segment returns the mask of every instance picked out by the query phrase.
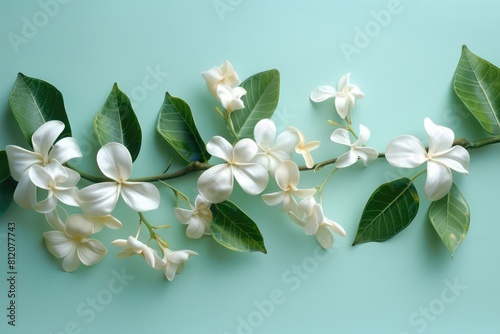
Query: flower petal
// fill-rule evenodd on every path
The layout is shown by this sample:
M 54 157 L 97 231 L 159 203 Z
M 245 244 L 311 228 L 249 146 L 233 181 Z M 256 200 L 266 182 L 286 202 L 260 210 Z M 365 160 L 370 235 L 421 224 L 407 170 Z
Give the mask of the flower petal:
M 370 130 L 365 126 L 361 124 L 359 126 L 359 133 L 358 138 L 353 144 L 353 146 L 361 146 L 363 145 L 369 140 L 370 136 Z
M 396 167 L 409 168 L 413 168 L 418 166 L 427 160 L 426 155 L 427 153 L 423 144 L 416 137 L 408 135 L 403 135 L 392 140 L 387 146 L 385 154 L 387 161 L 392 165 Z
M 263 194 L 262 197 L 263 201 L 269 206 L 274 206 L 282 203 L 285 197 L 286 193 L 282 191 L 278 191 L 280 192 L 267 193 L 269 194 Z
M 83 242 L 78 245 L 77 250 L 79 260 L 86 266 L 90 266 L 95 264 L 101 260 L 107 254 L 107 250 L 103 244 L 99 241 L 95 239 L 90 239 Z
M 93 229 L 92 233 L 94 234 L 100 231 L 105 226 L 112 229 L 118 229 L 122 227 L 123 226 L 121 222 L 116 218 L 111 215 L 107 214 L 109 215 L 99 216 L 87 216 L 87 218 L 91 220 L 93 224 Z
M 342 128 L 338 128 L 330 135 L 330 140 L 336 143 L 349 146 L 351 145 L 351 142 L 349 133 L 346 129 Z
M 283 152 L 289 155 L 293 152 L 294 149 L 297 145 L 299 141 L 299 136 L 298 136 L 296 131 L 290 130 L 288 129 L 279 134 L 274 145 L 272 146 L 272 150 L 275 152 Z
M 224 138 L 220 136 L 215 136 L 207 143 L 206 148 L 211 155 L 221 159 L 227 162 L 232 161 L 233 157 L 233 146 Z
M 350 105 L 349 104 L 349 99 L 348 97 L 338 96 L 335 99 L 335 104 L 337 112 L 342 119 L 345 119 L 349 110 Z
M 63 164 L 70 160 L 74 158 L 82 157 L 82 153 L 78 144 L 75 138 L 70 137 L 66 137 L 58 141 L 52 148 L 49 155 L 49 160 L 56 160 L 62 164 Z
M 35 204 L 36 205 L 32 208 L 36 211 L 43 214 L 53 211 L 56 208 L 57 204 L 57 199 L 52 192 L 49 192 L 47 198 Z
M 358 156 L 363 162 L 365 166 L 371 161 L 375 160 L 378 156 L 378 153 L 376 149 L 369 147 L 359 147 L 355 148 L 355 151 Z
M 98 152 L 96 160 L 100 169 L 105 176 L 119 182 L 122 181 L 126 181 L 130 176 L 132 169 L 132 159 L 129 151 L 123 144 L 115 142 L 110 142 L 101 147 Z
M 31 180 L 29 176 L 29 170 L 22 174 L 16 187 L 13 196 L 14 201 L 19 205 L 24 208 L 31 209 L 35 206 L 36 202 L 36 187 Z
M 64 232 L 58 231 L 49 231 L 42 234 L 44 238 L 47 250 L 56 258 L 61 258 L 65 256 L 70 253 L 72 249 L 76 247 L 74 239 L 68 236 Z
M 120 186 L 114 182 L 103 182 L 101 183 L 93 184 L 82 189 L 77 193 L 77 200 L 80 206 L 85 213 L 91 216 L 103 216 L 111 213 L 113 210 L 118 200 L 120 192 Z
M 78 256 L 76 243 L 74 248 L 73 247 L 69 253 L 63 258 L 62 265 L 63 269 L 67 272 L 72 272 L 76 270 L 79 266 L 81 262 Z
M 437 161 L 460 173 L 468 174 L 468 169 L 470 160 L 470 156 L 468 151 L 464 147 L 460 146 L 455 146 L 450 149 L 446 151 L 441 153 L 438 156 L 434 155 L 433 160 Z
M 55 183 L 51 176 L 44 168 L 39 165 L 33 165 L 28 171 L 30 179 L 37 187 L 48 190 L 53 188 L 54 186 L 55 188 Z
M 41 155 L 36 153 L 14 145 L 7 145 L 5 149 L 8 159 L 9 168 L 11 175 L 14 180 L 19 181 L 23 173 L 30 167 L 35 164 L 43 164 L 43 159 Z
M 432 156 L 436 153 L 447 150 L 452 147 L 454 139 L 454 134 L 452 130 L 446 127 L 437 125 L 430 120 L 430 118 L 424 118 L 424 124 L 427 134 L 428 132 L 430 142 L 429 143 L 429 155 Z
M 158 208 L 160 201 L 160 195 L 159 191 L 156 186 L 150 183 L 142 182 L 127 182 L 122 185 L 121 190 L 121 195 L 127 205 L 135 211 L 140 212 L 149 211 Z
M 231 161 L 234 163 L 246 163 L 250 161 L 254 158 L 258 151 L 258 146 L 253 140 L 248 138 L 245 138 L 238 141 L 235 145 L 233 151 L 233 156 Z
M 314 102 L 321 102 L 327 100 L 327 99 L 335 97 L 337 93 L 337 91 L 334 87 L 324 85 L 326 86 L 322 86 L 318 87 L 312 91 L 310 95 L 310 99 Z
M 243 190 L 247 193 L 251 195 L 255 195 L 260 193 L 264 190 L 268 183 L 269 179 L 269 175 L 266 169 L 260 165 L 255 163 L 251 163 L 243 165 L 233 166 L 233 171 L 234 177 Z
M 428 198 L 432 201 L 436 201 L 440 199 L 446 195 L 450 190 L 453 182 L 451 170 L 443 164 L 430 160 L 427 165 L 427 178 L 425 184 L 425 192 Z
M 53 120 L 43 124 L 33 133 L 32 138 L 32 142 L 34 151 L 41 154 L 44 158 L 48 158 L 49 154 L 49 151 L 57 138 L 63 131 L 65 126 L 63 122 L 57 120 Z
M 358 158 L 358 156 L 354 151 L 353 149 L 352 149 L 338 157 L 334 165 L 338 168 L 344 168 L 352 165 L 357 162 Z
M 214 67 L 207 71 L 205 71 L 201 73 L 206 82 L 207 88 L 210 93 L 211 94 L 215 97 L 217 97 L 216 89 L 217 89 L 218 84 L 222 81 L 223 77 L 221 71 L 218 67 L 214 66 Z
M 297 164 L 295 162 L 288 160 L 280 163 L 276 169 L 275 174 L 276 181 L 278 185 L 281 189 L 285 191 L 289 188 L 295 186 L 299 183 L 300 176 Z
M 275 124 L 272 120 L 268 119 L 262 119 L 255 125 L 254 130 L 254 136 L 256 143 L 260 146 L 264 148 L 270 148 L 274 143 L 275 138 L 276 134 L 276 128 Z
M 90 219 L 83 215 L 77 214 L 73 214 L 67 218 L 65 226 L 65 231 L 68 236 L 75 237 L 82 237 L 87 238 L 91 236 L 93 232 L 93 223 Z
M 205 198 L 212 203 L 219 203 L 229 198 L 233 190 L 233 173 L 231 167 L 227 166 L 227 164 L 220 164 L 210 168 L 201 174 L 197 182 L 198 191 Z
M 205 232 L 205 225 L 200 221 L 196 219 L 193 219 L 186 229 L 186 233 L 187 237 L 194 239 L 197 239 L 201 237 Z
M 333 244 L 334 240 L 333 236 L 331 232 L 326 226 L 322 225 L 318 229 L 315 235 L 317 240 L 321 247 L 325 249 L 329 249 Z

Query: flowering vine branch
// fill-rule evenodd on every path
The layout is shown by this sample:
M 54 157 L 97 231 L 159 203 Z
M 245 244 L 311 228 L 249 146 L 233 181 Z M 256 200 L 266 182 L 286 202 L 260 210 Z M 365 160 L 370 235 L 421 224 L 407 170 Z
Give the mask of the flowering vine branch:
M 290 126 L 279 134 L 272 117 L 279 100 L 280 76 L 276 69 L 255 74 L 242 82 L 229 60 L 202 73 L 208 90 L 220 104 L 215 110 L 227 126 L 231 139 L 216 134 L 206 143 L 200 136 L 191 109 L 182 99 L 166 94 L 159 113 L 156 131 L 185 161 L 185 167 L 151 176 L 130 179 L 133 165 L 141 147 L 141 128 L 127 96 L 114 85 L 105 103 L 94 119 L 94 132 L 101 146 L 95 159 L 103 176 L 93 175 L 73 167 L 70 160 L 83 157 L 76 139 L 71 136 L 71 128 L 60 92 L 47 82 L 20 74 L 9 100 L 11 110 L 32 150 L 9 144 L 0 154 L 0 214 L 6 211 L 12 200 L 20 206 L 41 213 L 52 229 L 42 234 L 48 251 L 61 260 L 64 271 L 75 271 L 81 263 L 88 266 L 98 263 L 107 253 L 106 247 L 93 236 L 104 228 L 119 229 L 124 225 L 112 215 L 120 197 L 130 210 L 138 214 L 137 234 L 114 240 L 111 244 L 120 248 L 117 257 L 142 256 L 149 268 L 163 272 L 168 281 L 181 272 L 188 258 L 199 254 L 191 250 L 172 250 L 160 234 L 169 224 L 154 225 L 144 214 L 159 207 L 161 198 L 157 185 L 164 185 L 172 191 L 176 199 L 173 214 L 186 228 L 186 236 L 195 240 L 209 234 L 219 245 L 238 252 L 267 251 L 258 225 L 230 199 L 236 182 L 247 195 L 260 196 L 268 206 L 276 206 L 325 249 L 332 246 L 335 235 L 345 237 L 346 233 L 342 225 L 327 217 L 323 208 L 322 195 L 327 183 L 339 169 L 348 168 L 360 161 L 366 166 L 380 157 L 398 168 L 415 168 L 425 163 L 426 167 L 411 178 L 404 177 L 384 183 L 374 191 L 365 204 L 353 244 L 386 240 L 395 236 L 411 223 L 419 210 L 420 199 L 413 180 L 426 173 L 424 192 L 431 202 L 428 212 L 429 219 L 452 256 L 465 237 L 470 223 L 470 207 L 453 180 L 454 173 L 468 174 L 470 151 L 500 142 L 500 106 L 489 103 L 488 97 L 500 95 L 500 78 L 485 74 L 500 72 L 495 66 L 473 54 L 465 46 L 452 83 L 456 93 L 490 137 L 473 141 L 455 137 L 453 130 L 425 118 L 423 124 L 428 135 L 428 146 L 412 135 L 401 135 L 389 142 L 383 153 L 367 145 L 372 133 L 364 124 L 354 125 L 356 101 L 366 96 L 357 85 L 352 84 L 349 73 L 341 77 L 337 86 L 321 86 L 313 90 L 309 98 L 314 103 L 327 103 L 332 99 L 335 120 L 327 120 L 334 128 L 329 141 L 346 149 L 344 153 L 334 158 L 314 163 L 314 151 L 321 145 L 319 141 L 308 141 L 301 129 Z M 167 181 L 198 172 L 197 193 L 194 202 Z M 300 173 L 308 171 L 317 171 L 328 165 L 335 166 L 318 186 L 301 188 Z M 265 192 L 270 182 L 277 184 L 277 191 Z M 93 183 L 81 189 L 78 187 L 82 178 Z M 82 212 L 68 214 L 66 206 Z M 222 163 L 209 163 L 214 156 Z M 298 164 L 296 155 L 305 163 Z

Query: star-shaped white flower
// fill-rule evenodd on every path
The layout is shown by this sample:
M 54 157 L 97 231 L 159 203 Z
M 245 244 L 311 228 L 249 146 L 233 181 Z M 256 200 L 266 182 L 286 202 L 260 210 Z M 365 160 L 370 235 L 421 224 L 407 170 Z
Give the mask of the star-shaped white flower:
M 100 261 L 108 251 L 100 241 L 90 238 L 92 234 L 92 222 L 82 215 L 75 214 L 68 217 L 64 226 L 64 230 L 44 232 L 43 234 L 47 248 L 51 254 L 58 258 L 63 258 L 62 266 L 65 271 L 71 272 L 76 270 L 82 262 L 86 266 L 93 265 Z
M 274 206 L 282 203 L 282 211 L 287 212 L 296 210 L 297 204 L 294 195 L 300 198 L 306 198 L 315 195 L 316 189 L 312 188 L 308 189 L 299 189 L 297 188 L 300 178 L 298 167 L 295 162 L 288 160 L 279 164 L 275 172 L 275 178 L 277 183 L 281 190 L 281 191 L 271 193 L 262 195 L 263 200 L 267 205 Z
M 219 203 L 227 200 L 230 196 L 233 190 L 234 179 L 236 179 L 243 190 L 250 195 L 255 195 L 261 193 L 267 185 L 269 178 L 268 172 L 264 167 L 257 163 L 252 161 L 258 151 L 258 146 L 253 140 L 246 138 L 237 142 L 234 147 L 224 138 L 219 136 L 214 136 L 207 144 L 207 150 L 211 155 L 226 161 L 226 163 L 217 165 L 210 168 L 201 174 L 197 183 L 199 193 L 211 203 Z
M 282 162 L 287 160 L 291 160 L 291 155 L 299 140 L 299 137 L 295 131 L 288 129 L 279 134 L 275 142 L 276 132 L 276 124 L 270 119 L 261 119 L 256 125 L 254 129 L 254 137 L 259 149 L 259 150 L 254 160 L 273 173 L 278 165 Z
M 217 86 L 217 96 L 221 103 L 228 113 L 232 113 L 235 110 L 243 109 L 245 107 L 243 102 L 241 98 L 247 93 L 245 89 L 241 87 L 229 87 L 231 86 L 221 84 Z
M 299 140 L 295 148 L 295 152 L 302 155 L 306 165 L 306 167 L 311 168 L 314 166 L 314 161 L 310 152 L 316 149 L 320 146 L 320 141 L 316 141 L 306 142 L 305 136 L 302 131 L 296 128 L 292 127 L 287 128 L 295 132 L 298 136 Z
M 155 209 L 159 206 L 160 196 L 158 189 L 153 184 L 142 182 L 133 182 L 127 181 L 131 174 L 132 170 L 132 158 L 127 148 L 121 144 L 116 142 L 112 142 L 105 145 L 98 151 L 97 158 L 97 164 L 104 175 L 114 181 L 94 184 L 80 190 L 77 197 L 80 206 L 87 215 L 94 216 L 104 216 L 110 214 L 114 208 L 120 195 L 129 207 L 138 212 L 142 212 Z
M 60 184 L 72 178 L 67 174 L 75 173 L 62 165 L 71 159 L 82 156 L 79 146 L 74 138 L 67 137 L 55 142 L 64 129 L 65 125 L 62 121 L 53 120 L 43 124 L 32 134 L 32 143 L 33 151 L 28 150 L 14 145 L 8 145 L 6 148 L 10 172 L 13 179 L 19 182 L 15 190 L 14 199 L 19 205 L 25 208 L 32 209 L 36 203 L 36 187 L 30 178 L 29 172 L 32 166 L 37 165 L 44 168 L 49 175 Z
M 189 256 L 194 256 L 199 254 L 195 252 L 190 250 L 185 250 L 173 251 L 167 248 L 163 249 L 164 256 L 160 261 L 158 257 L 155 262 L 156 264 L 155 269 L 164 271 L 167 280 L 171 281 L 174 279 L 175 275 L 181 273 L 184 267 L 185 263 L 189 258 Z
M 229 61 L 225 60 L 223 64 L 219 67 L 215 66 L 211 69 L 207 71 L 202 72 L 202 75 L 206 82 L 208 90 L 214 97 L 218 98 L 217 87 L 220 85 L 225 85 L 231 88 L 233 88 L 239 85 L 239 78 L 232 65 Z
M 341 118 L 344 119 L 350 111 L 354 108 L 356 99 L 361 99 L 365 96 L 361 91 L 358 86 L 349 83 L 350 72 L 341 77 L 338 84 L 338 89 L 331 86 L 321 86 L 313 90 L 309 98 L 314 102 L 321 102 L 331 98 L 335 98 L 335 103 L 336 109 Z
M 202 195 L 198 195 L 195 200 L 195 204 L 194 206 L 190 204 L 190 209 L 179 208 L 179 207 L 174 208 L 174 213 L 177 219 L 183 224 L 189 225 L 186 230 L 186 234 L 189 238 L 193 238 L 195 239 L 199 238 L 204 234 L 210 234 L 210 226 L 212 219 L 212 213 L 210 209 L 211 203 L 206 200 Z
M 330 138 L 332 141 L 344 145 L 349 146 L 350 150 L 337 158 L 335 165 L 338 168 L 344 168 L 353 165 L 358 159 L 358 158 L 362 160 L 365 166 L 371 161 L 378 157 L 378 152 L 374 148 L 363 146 L 368 140 L 370 136 L 370 132 L 368 128 L 361 124 L 359 125 L 359 136 L 354 143 L 351 143 L 350 136 L 348 130 L 341 128 L 336 129 L 332 134 Z
M 120 258 L 132 256 L 137 254 L 143 256 L 146 262 L 151 268 L 155 268 L 157 254 L 154 249 L 153 249 L 139 240 L 138 241 L 137 237 L 130 236 L 126 239 L 116 239 L 111 243 L 115 246 L 124 248 L 116 255 Z
M 454 138 L 454 134 L 452 130 L 448 128 L 434 124 L 429 118 L 425 118 L 424 125 L 429 138 L 429 147 L 427 152 L 421 141 L 415 137 L 408 135 L 399 136 L 390 142 L 386 149 L 386 158 L 390 164 L 396 167 L 407 168 L 413 168 L 427 162 L 427 177 L 425 185 L 425 192 L 428 198 L 432 201 L 436 201 L 443 197 L 450 191 L 453 181 L 451 169 L 464 174 L 468 174 L 468 168 L 470 160 L 469 152 L 462 146 L 453 146 Z

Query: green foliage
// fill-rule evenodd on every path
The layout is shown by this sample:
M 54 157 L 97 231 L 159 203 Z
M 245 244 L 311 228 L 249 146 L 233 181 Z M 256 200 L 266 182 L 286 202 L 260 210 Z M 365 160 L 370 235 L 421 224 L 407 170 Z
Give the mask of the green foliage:
M 500 72 L 499 68 L 474 54 L 464 45 L 462 49 L 462 54 L 454 75 L 453 86 L 457 95 L 467 107 L 487 132 L 494 135 L 500 134 Z
M 216 204 L 212 204 L 211 208 L 213 215 L 211 226 L 212 237 L 220 244 L 229 249 L 234 251 L 245 252 L 258 251 L 267 253 L 264 243 L 263 237 L 257 226 L 249 216 L 233 203 L 229 201 Z
M 253 138 L 253 130 L 258 121 L 265 118 L 271 118 L 278 104 L 280 85 L 280 75 L 277 69 L 273 69 L 267 71 L 261 72 L 254 75 L 242 82 L 240 86 L 246 90 L 247 94 L 241 98 L 246 108 L 234 111 L 231 116 L 235 131 L 239 138 Z
M 32 145 L 31 140 L 32 134 L 43 124 L 52 120 L 57 120 L 61 121 L 65 124 L 65 128 L 60 137 L 71 136 L 71 129 L 64 105 L 62 94 L 52 85 L 44 81 L 26 76 L 19 72 L 12 92 L 9 98 L 10 107 L 13 114 L 20 127 L 23 134 L 29 144 Z
M 469 207 L 465 199 L 456 185 L 454 183 L 450 191 L 446 196 L 439 200 L 434 202 L 430 205 L 428 215 L 430 220 L 436 231 L 450 252 L 452 256 L 457 248 L 465 238 L 469 228 L 470 218 L 470 212 Z
M 2 150 L 0 153 L 0 216 L 7 210 L 9 206 L 12 201 L 14 192 L 17 185 L 17 182 L 11 177 L 9 169 L 6 151 Z
M 142 135 L 140 125 L 131 105 L 129 98 L 118 87 L 115 83 L 106 101 L 97 115 L 95 116 L 93 125 L 94 131 L 101 146 L 111 142 L 117 142 L 123 144 L 130 152 L 133 162 L 137 157 L 141 149 Z
M 418 194 L 412 180 L 405 178 L 402 178 L 383 184 L 371 195 L 363 211 L 353 245 L 374 241 L 380 242 L 391 238 L 400 232 L 410 224 L 417 214 L 419 206 L 419 199 Z
M 165 95 L 165 99 L 160 111 L 156 129 L 159 134 L 188 162 L 198 161 L 203 162 L 210 160 L 210 155 L 206 150 L 206 146 L 198 131 L 192 115 L 191 109 L 186 102 L 179 98 L 171 96 L 168 92 Z

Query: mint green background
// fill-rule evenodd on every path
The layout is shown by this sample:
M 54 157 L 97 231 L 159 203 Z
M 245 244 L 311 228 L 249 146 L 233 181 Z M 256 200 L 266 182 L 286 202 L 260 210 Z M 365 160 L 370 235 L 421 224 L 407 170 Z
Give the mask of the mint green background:
M 323 84 L 335 85 L 343 73 L 352 72 L 351 79 L 366 93 L 355 109 L 354 122 L 368 126 L 372 134 L 369 144 L 382 152 L 389 141 L 399 134 L 412 134 L 425 140 L 423 120 L 427 115 L 437 123 L 454 128 L 456 135 L 474 139 L 484 137 L 482 130 L 454 96 L 450 84 L 463 44 L 487 60 L 500 65 L 497 19 L 500 3 L 485 0 L 473 2 L 408 0 L 394 1 L 255 1 L 245 0 L 165 1 L 72 1 L 48 8 L 52 15 L 43 23 L 45 2 L 3 0 L 0 16 L 0 147 L 10 144 L 25 145 L 7 103 L 18 72 L 50 82 L 62 91 L 73 130 L 87 158 L 78 166 L 95 171 L 94 157 L 97 147 L 91 133 L 91 120 L 104 102 L 114 82 L 131 97 L 143 131 L 143 147 L 134 167 L 134 176 L 160 173 L 172 158 L 176 168 L 181 162 L 173 150 L 166 148 L 153 127 L 166 90 L 189 103 L 205 140 L 216 134 L 228 134 L 214 110 L 217 102 L 208 94 L 200 72 L 229 59 L 242 79 L 265 69 L 278 68 L 282 78 L 280 102 L 274 117 L 280 131 L 289 125 L 301 128 L 309 140 L 321 140 L 322 146 L 313 154 L 317 162 L 344 152 L 328 140 L 333 129 L 325 120 L 336 118 L 332 102 L 313 106 L 308 97 L 312 89 Z M 184 236 L 185 227 L 176 222 L 172 212 L 172 195 L 162 187 L 162 206 L 146 215 L 156 224 L 170 223 L 172 227 L 162 233 L 174 249 L 193 249 L 201 255 L 189 260 L 183 273 L 168 283 L 159 272 L 148 269 L 142 258 L 116 259 L 117 249 L 109 244 L 109 255 L 98 265 L 69 274 L 62 271 L 60 263 L 44 249 L 41 233 L 49 229 L 42 216 L 13 205 L 0 219 L 0 333 L 115 333 L 119 332 L 178 333 L 493 333 L 498 332 L 500 228 L 497 206 L 499 147 L 489 147 L 472 152 L 469 176 L 455 175 L 455 181 L 468 201 L 472 212 L 469 234 L 452 259 L 425 216 L 429 202 L 423 197 L 423 177 L 416 182 L 422 198 L 419 214 L 408 228 L 388 242 L 351 246 L 365 201 L 379 184 L 397 177 L 414 175 L 412 171 L 394 169 L 380 159 L 365 169 L 360 164 L 337 173 L 330 181 L 323 196 L 326 215 L 342 224 L 349 236 L 337 239 L 331 253 L 319 250 L 317 244 L 275 208 L 265 206 L 259 197 L 250 198 L 237 189 L 232 198 L 257 222 L 265 238 L 268 254 L 243 254 L 227 251 L 208 237 L 193 241 Z M 6 244 L 5 235 L 9 220 L 17 223 L 17 327 L 7 326 Z M 136 233 L 136 218 L 120 203 L 115 215 L 127 225 L 120 231 L 106 230 L 95 236 L 105 243 Z M 25 20 L 33 22 L 34 16 L 43 25 L 15 51 L 8 39 L 8 33 L 21 34 Z M 356 29 L 371 28 L 372 36 L 349 60 L 341 51 L 341 42 L 355 45 Z M 144 99 L 137 95 L 150 68 L 169 74 L 158 77 Z M 194 199 L 196 175 L 171 182 Z M 302 186 L 318 186 L 331 167 L 320 172 L 303 174 Z M 398 9 L 380 26 L 372 16 L 389 7 Z M 123 270 L 132 278 L 122 290 L 112 274 Z M 463 289 L 452 292 L 447 285 L 456 281 Z M 94 298 L 101 298 L 94 312 L 88 304 Z M 216 10 L 217 3 L 227 9 L 221 14 Z

